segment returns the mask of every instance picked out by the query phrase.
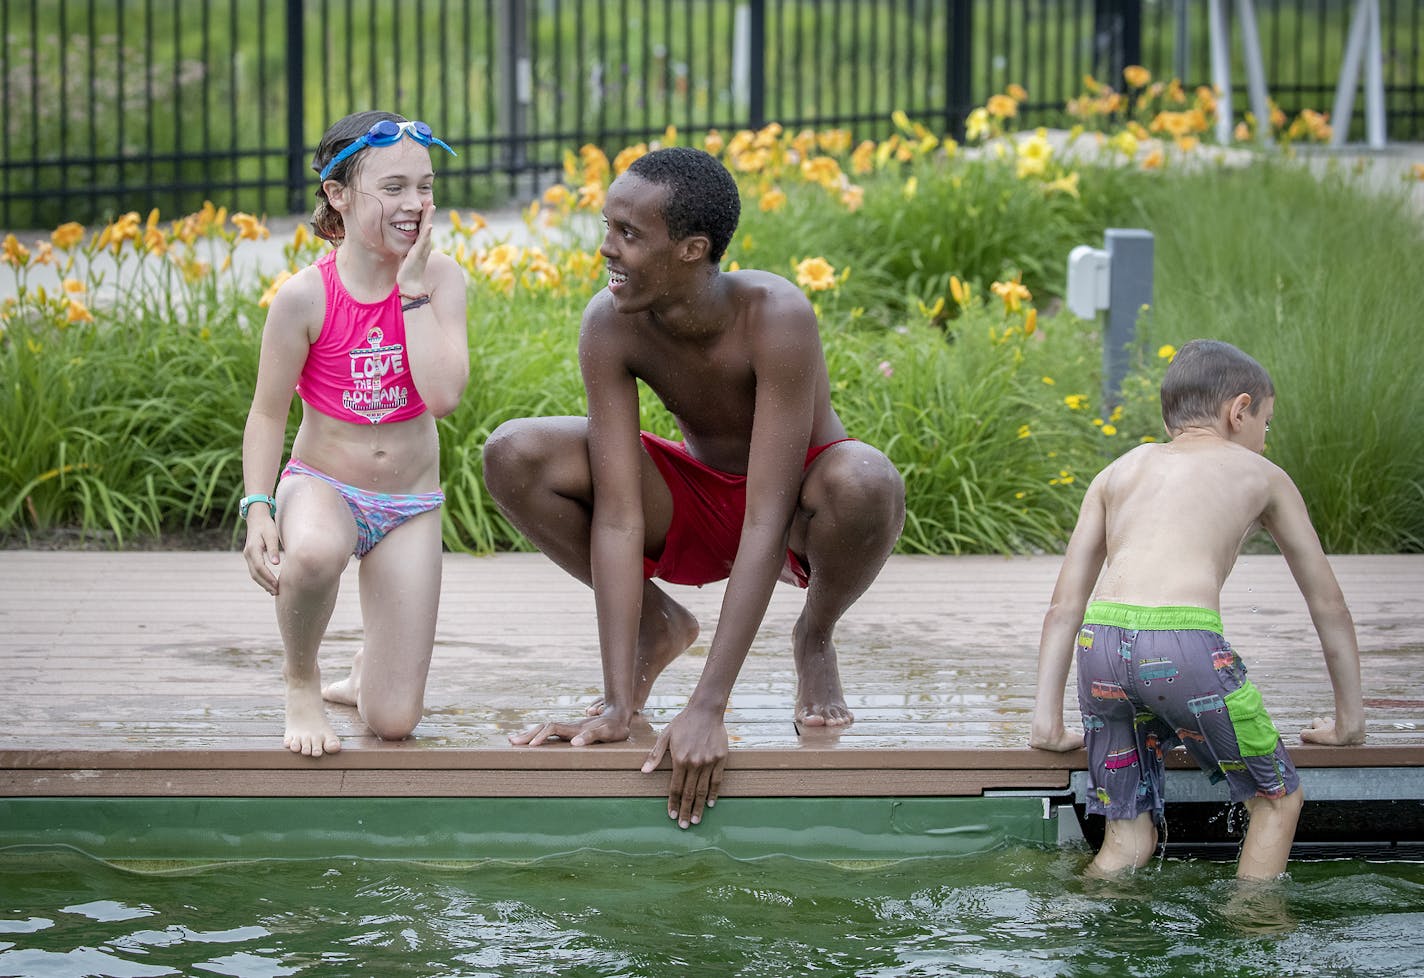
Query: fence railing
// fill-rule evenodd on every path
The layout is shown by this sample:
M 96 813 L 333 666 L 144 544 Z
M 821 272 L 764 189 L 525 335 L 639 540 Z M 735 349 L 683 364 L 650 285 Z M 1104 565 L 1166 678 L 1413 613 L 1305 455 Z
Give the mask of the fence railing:
M 209 200 L 258 214 L 307 210 L 315 184 L 309 159 L 326 125 L 352 110 L 381 107 L 426 120 L 461 155 L 440 165 L 441 201 L 468 207 L 532 190 L 560 166 L 565 152 L 592 141 L 610 152 L 676 127 L 682 133 L 737 129 L 775 121 L 789 127 L 844 127 L 870 139 L 885 135 L 895 108 L 938 131 L 958 133 L 969 110 L 1012 82 L 1027 88 L 1026 124 L 1062 124 L 1066 100 L 1081 92 L 1084 74 L 1118 82 L 1123 66 L 1136 63 L 1192 86 L 1210 81 L 1207 2 L 1193 0 L 209 0 L 5 0 L 0 5 L 0 95 L 7 110 L 0 131 L 0 227 L 26 228 L 100 219 L 129 210 L 187 213 Z M 1269 92 L 1286 112 L 1330 107 L 1348 34 L 1351 0 L 1255 0 Z M 1387 127 L 1392 141 L 1424 139 L 1424 13 L 1418 0 L 1381 0 Z M 1244 92 L 1236 92 L 1236 113 L 1246 110 Z

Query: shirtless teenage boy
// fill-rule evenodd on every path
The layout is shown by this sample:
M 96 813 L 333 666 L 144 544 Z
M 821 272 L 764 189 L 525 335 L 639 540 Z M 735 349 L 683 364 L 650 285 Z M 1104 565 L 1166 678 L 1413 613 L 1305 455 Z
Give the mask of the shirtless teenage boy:
M 1061 752 L 1085 745 L 1085 735 L 1065 731 L 1062 718 L 1065 682 L 1076 647 L 1079 707 L 1083 716 L 1091 782 L 1087 810 L 1107 817 L 1105 840 L 1089 871 L 1102 876 L 1145 865 L 1155 850 L 1163 807 L 1163 751 L 1180 740 L 1203 769 L 1228 780 L 1232 801 L 1245 801 L 1250 819 L 1236 874 L 1245 879 L 1271 879 L 1284 872 L 1303 799 L 1296 771 L 1240 659 L 1221 635 L 1219 596 L 1244 541 L 1259 525 L 1272 534 L 1302 593 L 1320 638 L 1334 694 L 1335 718 L 1316 718 L 1299 735 L 1304 742 L 1328 745 L 1361 744 L 1365 735 L 1357 642 L 1351 616 L 1296 486 L 1285 472 L 1262 456 L 1276 396 L 1270 378 L 1255 360 L 1223 341 L 1194 340 L 1181 348 L 1164 377 L 1160 397 L 1169 443 L 1141 445 L 1109 465 L 1091 483 L 1067 549 L 1042 632 L 1031 746 Z
M 831 636 L 837 621 L 874 579 L 898 537 L 904 517 L 903 482 L 883 453 L 848 437 L 830 402 L 828 376 L 813 309 L 800 290 L 780 276 L 758 271 L 720 272 L 719 263 L 740 218 L 740 198 L 735 182 L 718 159 L 698 150 L 671 147 L 645 155 L 614 181 L 607 194 L 603 244 L 610 282 L 585 307 L 578 354 L 588 397 L 588 417 L 518 419 L 501 425 L 484 448 L 485 483 L 502 511 L 547 556 L 594 589 L 605 687 L 604 700 L 580 720 L 547 722 L 510 738 L 514 744 L 536 745 L 557 737 L 578 745 L 625 740 L 657 677 L 698 635 L 698 622 L 649 578 L 689 585 L 729 580 L 706 664 L 685 709 L 662 730 L 642 769 L 650 773 L 668 751 L 672 753 L 669 813 L 685 829 L 715 802 L 729 745 L 723 716 L 733 685 L 780 577 L 807 587 L 806 605 L 794 629 L 793 650 L 798 677 L 795 717 L 803 725 L 839 725 L 852 721 L 842 690 Z M 640 433 L 637 381 L 642 380 L 673 414 L 685 441 L 677 444 Z

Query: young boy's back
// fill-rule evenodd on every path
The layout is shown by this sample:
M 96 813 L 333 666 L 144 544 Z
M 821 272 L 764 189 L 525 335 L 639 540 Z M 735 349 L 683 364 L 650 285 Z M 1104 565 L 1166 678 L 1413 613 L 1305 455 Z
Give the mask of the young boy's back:
M 1102 874 L 1144 864 L 1153 852 L 1162 808 L 1163 750 L 1179 741 L 1214 779 L 1228 780 L 1233 800 L 1246 801 L 1253 817 L 1239 867 L 1240 876 L 1273 877 L 1284 870 L 1302 798 L 1295 769 L 1242 663 L 1222 636 L 1219 595 L 1244 540 L 1260 526 L 1271 533 L 1298 582 L 1320 636 L 1335 693 L 1337 720 L 1315 720 L 1301 739 L 1324 744 L 1358 743 L 1364 738 L 1354 625 L 1297 489 L 1283 470 L 1261 456 L 1275 400 L 1270 378 L 1254 360 L 1224 342 L 1192 341 L 1179 352 L 1163 383 L 1162 402 L 1170 443 L 1143 445 L 1109 465 L 1091 484 L 1064 559 L 1041 639 L 1038 695 L 1030 744 L 1062 751 L 1086 744 L 1093 790 L 1087 809 L 1109 819 L 1105 841 L 1092 869 Z M 1062 724 L 1063 689 L 1075 647 L 1084 735 L 1067 733 Z

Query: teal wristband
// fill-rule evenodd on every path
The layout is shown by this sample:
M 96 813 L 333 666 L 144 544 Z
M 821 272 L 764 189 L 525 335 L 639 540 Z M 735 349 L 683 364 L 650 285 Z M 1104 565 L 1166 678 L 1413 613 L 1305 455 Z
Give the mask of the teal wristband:
M 239 506 L 240 517 L 246 519 L 250 506 L 255 503 L 265 503 L 269 508 L 270 514 L 275 518 L 275 500 L 272 496 L 264 494 L 254 494 L 243 497 L 240 501 Z

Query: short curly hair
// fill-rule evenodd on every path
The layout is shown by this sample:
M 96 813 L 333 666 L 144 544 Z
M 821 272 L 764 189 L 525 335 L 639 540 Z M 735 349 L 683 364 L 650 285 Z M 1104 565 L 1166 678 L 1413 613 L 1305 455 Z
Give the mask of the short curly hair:
M 1168 431 L 1174 433 L 1192 423 L 1210 423 L 1216 419 L 1223 403 L 1245 392 L 1252 397 L 1250 412 L 1255 416 L 1265 398 L 1275 396 L 1275 389 L 1269 374 L 1256 360 L 1229 343 L 1217 340 L 1197 339 L 1184 344 L 1175 354 L 1162 382 L 1160 395 L 1163 419 Z
M 323 136 L 312 159 L 311 169 L 318 174 L 343 149 L 368 132 L 372 125 L 383 120 L 406 122 L 405 118 L 397 113 L 379 110 L 368 110 L 347 115 L 332 125 Z M 317 202 L 311 222 L 315 235 L 329 241 L 338 243 L 345 238 L 344 222 L 341 216 L 329 203 L 320 181 L 316 191 Z M 366 156 L 362 153 L 357 153 L 336 165 L 328 178 L 348 185 Z
M 626 171 L 644 180 L 666 187 L 668 191 L 662 213 L 670 238 L 680 240 L 694 234 L 705 234 L 709 239 L 708 260 L 715 264 L 720 262 L 737 228 L 741 206 L 740 193 L 733 177 L 718 159 L 705 151 L 687 147 L 670 147 L 649 152 L 635 160 Z

